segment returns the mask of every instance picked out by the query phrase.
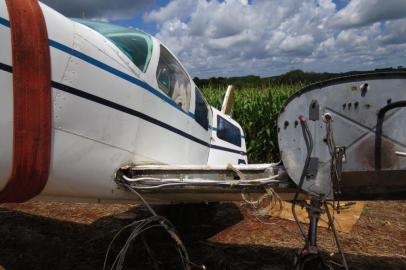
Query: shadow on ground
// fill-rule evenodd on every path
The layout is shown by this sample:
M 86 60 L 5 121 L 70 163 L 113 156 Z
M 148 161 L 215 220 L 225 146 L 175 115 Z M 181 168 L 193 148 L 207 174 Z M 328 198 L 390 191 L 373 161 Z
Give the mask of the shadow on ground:
M 132 221 L 120 219 L 114 216 L 104 217 L 88 225 L 36 216 L 0 207 L 0 265 L 8 270 L 27 269 L 102 269 L 103 261 L 107 247 L 116 232 Z M 233 204 L 217 204 L 215 205 L 191 205 L 161 206 L 156 208 L 158 213 L 165 216 L 173 222 L 185 243 L 193 262 L 206 265 L 208 269 L 289 269 L 295 249 L 263 246 L 210 243 L 207 239 L 242 220 L 243 216 L 238 208 Z M 168 238 L 164 232 L 158 229 L 147 233 L 146 239 L 150 246 L 155 258 L 155 264 L 147 254 L 141 240 L 131 247 L 125 269 L 157 269 L 157 260 L 159 269 L 180 269 L 178 258 L 172 242 Z M 400 258 L 357 256 L 353 255 L 348 257 L 352 269 L 406 269 L 406 262 Z M 138 219 L 148 216 L 147 211 L 140 206 L 127 211 Z

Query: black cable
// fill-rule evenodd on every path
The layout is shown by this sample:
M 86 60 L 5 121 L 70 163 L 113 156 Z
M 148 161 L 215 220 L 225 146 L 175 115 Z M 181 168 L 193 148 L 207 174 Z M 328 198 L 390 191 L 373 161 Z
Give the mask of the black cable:
M 306 244 L 307 246 L 308 240 L 308 239 L 304 229 L 302 225 L 297 216 L 295 207 L 297 202 L 298 197 L 303 185 L 304 180 L 307 174 L 307 172 L 310 162 L 311 154 L 313 150 L 313 142 L 311 134 L 305 119 L 302 115 L 299 118 L 301 124 L 303 136 L 305 141 L 307 152 L 305 163 L 302 172 L 299 182 L 297 192 L 296 192 L 292 202 L 292 213 Z

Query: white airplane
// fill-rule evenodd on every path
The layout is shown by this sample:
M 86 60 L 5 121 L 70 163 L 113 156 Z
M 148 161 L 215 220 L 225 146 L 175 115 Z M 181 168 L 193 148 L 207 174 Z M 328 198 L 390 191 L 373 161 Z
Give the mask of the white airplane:
M 283 164 L 248 164 L 244 132 L 240 125 L 228 115 L 231 105 L 228 91 L 221 111 L 208 105 L 202 94 L 177 58 L 157 39 L 141 31 L 98 22 L 68 18 L 34 0 L 0 0 L 0 80 L 2 87 L 0 126 L 0 202 L 21 202 L 34 198 L 38 200 L 95 201 L 132 201 L 137 199 L 116 180 L 124 180 L 146 192 L 149 199 L 160 203 L 241 200 L 241 190 L 262 191 L 268 186 L 281 192 L 283 199 L 292 200 L 297 186 L 310 195 L 333 199 L 337 191 L 346 198 L 401 196 L 403 185 L 396 180 L 406 168 L 404 133 L 398 124 L 404 122 L 404 94 L 405 73 L 397 72 L 355 76 L 327 81 L 304 88 L 289 99 L 278 119 L 279 143 Z M 314 149 L 308 154 L 305 135 L 300 128 L 308 125 L 309 134 L 314 140 Z M 313 175 L 306 176 L 313 181 L 302 181 L 304 169 Z M 388 119 L 378 116 L 388 109 Z M 332 130 L 332 120 L 336 126 L 334 142 Z M 368 177 L 370 181 L 360 181 L 360 177 Z M 337 174 L 331 176 L 333 165 Z M 338 177 L 342 185 L 333 182 Z M 381 178 L 390 179 L 382 183 Z
M 210 106 L 176 57 L 157 39 L 141 31 L 99 22 L 69 19 L 35 0 L 0 0 L 0 81 L 1 85 L 0 114 L 0 202 L 23 202 L 31 199 L 44 200 L 119 202 L 139 200 L 129 191 L 137 189 L 150 201 L 161 203 L 241 200 L 241 192 L 263 193 L 267 190 L 281 194 L 281 199 L 296 201 L 300 199 L 298 190 L 312 198 L 311 206 L 306 204 L 311 222 L 308 236 L 304 235 L 307 251 L 314 250 L 317 222 L 321 211 L 313 211 L 328 200 L 341 199 L 404 199 L 406 192 L 406 144 L 405 140 L 406 114 L 406 73 L 395 72 L 360 75 L 335 79 L 306 87 L 289 98 L 278 118 L 278 138 L 283 164 L 248 164 L 244 133 L 240 125 L 230 117 L 230 91 L 228 91 L 221 111 Z
M 21 201 L 29 199 L 39 194 L 43 197 L 65 197 L 65 199 L 116 200 L 134 198 L 126 192 L 117 188 L 112 176 L 118 168 L 130 164 L 219 165 L 247 163 L 246 147 L 243 130 L 239 124 L 229 116 L 208 105 L 201 92 L 175 56 L 159 40 L 143 32 L 114 25 L 82 20 L 71 20 L 40 3 L 40 9 L 19 5 L 17 1 L 2 1 L 0 3 L 0 35 L 1 45 L 0 56 L 1 70 L 0 77 L 3 93 L 0 103 L 2 109 L 0 125 L 0 190 L 10 188 L 6 201 Z M 52 91 L 48 90 L 50 80 Z

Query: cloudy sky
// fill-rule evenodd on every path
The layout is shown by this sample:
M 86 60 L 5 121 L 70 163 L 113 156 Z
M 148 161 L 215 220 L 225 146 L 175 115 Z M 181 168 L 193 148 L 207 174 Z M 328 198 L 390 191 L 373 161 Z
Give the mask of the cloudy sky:
M 193 77 L 230 76 L 239 76 L 251 74 L 263 76 L 277 75 L 293 69 L 301 69 L 306 71 L 335 72 L 354 70 L 366 70 L 385 67 L 406 66 L 406 0 L 225 0 L 142 0 L 45 0 L 44 2 L 67 16 L 107 21 L 114 23 L 141 29 L 152 34 L 161 40 L 177 55 Z

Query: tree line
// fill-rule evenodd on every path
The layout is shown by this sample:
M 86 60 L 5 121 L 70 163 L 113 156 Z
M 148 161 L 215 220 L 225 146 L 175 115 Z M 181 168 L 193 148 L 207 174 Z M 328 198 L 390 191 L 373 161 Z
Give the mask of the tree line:
M 228 85 L 232 84 L 237 88 L 250 88 L 254 87 L 259 88 L 267 87 L 271 85 L 275 86 L 279 85 L 308 84 L 326 80 L 338 77 L 348 76 L 358 74 L 380 72 L 401 71 L 406 72 L 406 68 L 402 66 L 398 66 L 397 68 L 389 67 L 390 68 L 377 69 L 365 71 L 352 71 L 341 73 L 331 73 L 325 72 L 321 73 L 315 72 L 306 72 L 299 69 L 290 71 L 282 75 L 267 77 L 261 77 L 253 75 L 238 77 L 231 77 L 227 78 L 223 77 L 214 77 L 206 79 L 201 79 L 195 76 L 194 81 L 199 88 L 224 88 Z

